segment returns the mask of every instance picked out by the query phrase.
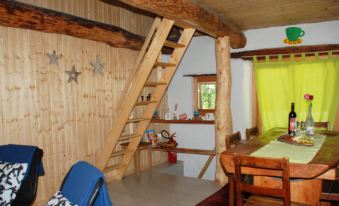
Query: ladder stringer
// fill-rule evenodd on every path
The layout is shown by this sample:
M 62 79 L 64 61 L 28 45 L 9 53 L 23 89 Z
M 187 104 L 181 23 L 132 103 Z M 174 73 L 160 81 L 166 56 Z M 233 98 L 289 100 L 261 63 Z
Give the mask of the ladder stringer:
M 146 52 L 150 44 L 150 43 L 154 36 L 161 22 L 161 19 L 158 17 L 156 17 L 145 40 L 145 41 L 140 51 L 136 62 L 135 67 L 138 68 L 141 61 L 143 59 Z M 136 72 L 136 68 L 131 75 L 129 75 L 127 82 L 126 80 L 126 85 L 124 88 L 122 93 L 120 94 L 122 95 L 120 99 L 117 104 L 117 109 L 118 109 L 126 95 L 128 88 L 129 90 L 130 83 L 131 83 Z
M 111 154 L 115 147 L 121 134 L 138 98 L 138 97 L 144 86 L 161 50 L 164 43 L 173 25 L 174 21 L 163 18 L 156 31 L 151 41 L 147 51 L 145 53 L 136 70 L 128 87 L 125 97 L 120 104 L 117 112 L 116 119 L 116 123 L 113 127 L 111 133 L 104 144 L 104 148 L 96 153 L 96 165 L 99 169 L 103 171 L 107 163 L 110 158 Z
M 167 84 L 158 85 L 153 93 L 153 98 L 159 100 L 156 104 L 150 104 L 146 109 L 143 116 L 146 120 L 139 123 L 136 129 L 135 133 L 140 134 L 144 134 L 144 132 L 147 128 L 149 124 L 153 114 L 161 100 L 166 91 L 169 84 L 174 75 L 181 60 L 191 40 L 196 29 L 189 28 L 185 28 L 178 42 L 180 44 L 187 45 L 184 47 L 176 48 L 172 54 L 171 59 L 170 57 L 169 62 L 176 66 L 168 67 L 164 72 L 159 82 L 167 82 Z M 132 153 L 127 153 L 124 155 L 121 163 L 123 166 L 119 168 L 115 171 L 115 177 L 120 180 L 122 179 L 133 157 L 134 152 Z M 137 137 L 130 141 L 127 150 L 132 151 L 136 151 L 142 137 L 142 136 Z

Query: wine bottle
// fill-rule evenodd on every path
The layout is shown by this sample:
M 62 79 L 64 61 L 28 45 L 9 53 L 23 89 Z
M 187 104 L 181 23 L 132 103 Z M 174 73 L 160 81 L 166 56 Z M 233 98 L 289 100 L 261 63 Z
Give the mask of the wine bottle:
M 294 110 L 294 103 L 292 103 L 291 106 L 291 110 L 289 114 L 288 121 L 288 133 L 289 135 L 293 135 L 294 129 L 295 131 L 296 123 L 296 118 L 297 116 Z

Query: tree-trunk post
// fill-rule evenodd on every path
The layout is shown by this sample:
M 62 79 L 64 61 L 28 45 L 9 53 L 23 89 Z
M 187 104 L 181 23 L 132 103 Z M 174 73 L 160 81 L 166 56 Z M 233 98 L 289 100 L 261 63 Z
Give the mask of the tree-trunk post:
M 232 79 L 231 78 L 230 53 L 230 37 L 225 36 L 223 37 L 219 37 L 216 41 L 216 62 L 217 84 L 216 82 L 217 89 L 216 102 L 216 106 L 215 117 L 216 115 L 215 124 L 215 131 L 216 135 L 215 139 L 216 149 L 216 173 L 215 180 L 217 184 L 223 185 L 228 181 L 220 161 L 220 153 L 226 150 L 225 142 L 225 138 L 227 134 L 231 134 L 233 132 L 231 108 L 230 104 Z

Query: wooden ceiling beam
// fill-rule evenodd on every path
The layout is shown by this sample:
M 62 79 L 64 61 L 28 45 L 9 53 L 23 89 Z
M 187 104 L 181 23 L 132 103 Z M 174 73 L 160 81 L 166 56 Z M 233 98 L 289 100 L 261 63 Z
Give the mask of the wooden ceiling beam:
M 231 58 L 240 58 L 246 60 L 252 60 L 253 56 L 257 56 L 258 59 L 264 59 L 266 55 L 273 56 L 277 57 L 279 55 L 288 56 L 291 54 L 295 54 L 295 56 L 300 56 L 303 52 L 307 56 L 314 56 L 315 51 L 316 52 L 320 53 L 320 55 L 324 54 L 328 54 L 328 51 L 333 51 L 333 54 L 338 54 L 339 52 L 339 44 L 326 44 L 325 45 L 321 45 L 299 46 L 293 46 L 289 47 L 273 48 L 268 49 L 252 50 L 248 51 L 238 52 L 231 53 Z
M 120 0 L 118 1 L 123 2 L 133 7 L 148 11 L 156 14 L 173 20 L 180 26 L 188 27 L 192 27 L 209 35 L 215 38 L 220 37 L 226 36 L 230 36 L 232 48 L 243 48 L 246 44 L 246 38 L 242 31 L 241 31 L 232 24 L 230 22 L 226 23 L 222 21 L 220 17 L 217 16 L 210 13 L 201 7 L 193 3 L 189 0 Z M 114 5 L 116 0 L 105 0 L 104 2 Z
M 75 37 L 82 38 L 105 43 L 113 47 L 123 48 L 127 48 L 135 50 L 140 50 L 144 41 L 144 37 L 137 35 L 115 26 L 97 22 L 82 18 L 60 12 L 34 6 L 11 0 L 0 0 L 0 25 L 10 27 L 29 29 L 50 33 L 53 33 L 69 35 Z

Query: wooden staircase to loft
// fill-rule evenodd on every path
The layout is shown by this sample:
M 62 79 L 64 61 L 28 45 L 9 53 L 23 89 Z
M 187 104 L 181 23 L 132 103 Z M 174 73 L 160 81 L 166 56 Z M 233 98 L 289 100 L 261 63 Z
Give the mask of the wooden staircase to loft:
M 169 41 L 167 38 L 174 24 L 174 20 L 156 18 L 147 37 L 138 57 L 134 74 L 132 74 L 123 93 L 123 97 L 116 114 L 116 120 L 111 133 L 104 145 L 103 150 L 97 153 L 96 157 L 97 167 L 105 172 L 112 172 L 112 179 L 122 179 L 130 163 L 144 133 L 148 126 L 154 112 L 158 106 L 182 58 L 195 31 L 193 28 L 183 28 L 180 39 L 176 42 Z M 168 62 L 163 62 L 157 61 L 163 47 L 171 47 L 173 50 Z M 145 88 L 153 87 L 151 101 L 138 101 L 140 96 Z M 156 67 L 164 68 L 159 81 L 150 81 L 149 77 L 152 71 Z M 132 118 L 133 112 L 136 108 L 141 106 L 145 107 L 142 115 Z M 121 162 L 112 165 L 108 164 L 110 159 L 121 155 Z M 117 146 L 120 141 L 129 141 L 128 148 L 121 149 Z M 127 134 L 123 134 L 124 128 L 130 124 L 134 124 L 132 132 Z

